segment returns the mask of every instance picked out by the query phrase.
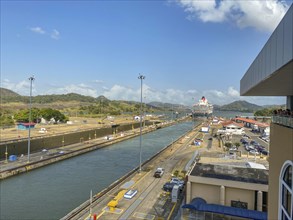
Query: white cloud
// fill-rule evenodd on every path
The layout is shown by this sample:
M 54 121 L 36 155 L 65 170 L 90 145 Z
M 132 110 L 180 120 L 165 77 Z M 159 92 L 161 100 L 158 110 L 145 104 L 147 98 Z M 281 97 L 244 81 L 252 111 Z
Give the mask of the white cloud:
M 43 28 L 39 27 L 32 27 L 30 28 L 29 29 L 29 30 L 35 33 L 44 35 L 49 36 L 53 39 L 56 40 L 60 39 L 60 32 L 58 30 L 54 29 L 53 29 L 51 33 L 47 33 Z
M 75 93 L 87 96 L 97 97 L 98 95 L 96 89 L 93 88 L 87 85 L 83 84 L 80 84 L 76 85 L 72 84 L 64 87 L 58 88 L 50 89 L 46 91 L 46 94 L 62 94 Z
M 25 81 L 25 80 L 15 83 L 10 81 L 11 80 L 5 79 L 1 81 L 1 87 L 11 90 L 21 95 L 29 96 L 30 94 L 30 82 L 29 80 Z M 32 95 L 37 94 L 37 93 L 34 82 L 33 84 L 32 82 Z
M 33 27 L 29 29 L 31 30 L 31 31 L 38 34 L 45 34 L 46 32 L 40 27 Z
M 140 88 L 139 90 L 135 90 L 131 88 L 122 86 L 120 85 L 114 85 L 114 86 L 106 91 L 104 91 L 102 95 L 103 95 L 108 98 L 112 100 L 137 100 L 138 97 L 140 97 Z
M 240 98 L 240 93 L 232 87 L 229 87 L 228 90 L 228 95 L 232 97 Z
M 225 91 L 215 90 L 198 91 L 194 90 L 188 90 L 186 91 L 182 90 L 168 89 L 164 91 L 157 90 L 148 86 L 149 85 L 143 84 L 143 102 L 149 102 L 156 101 L 166 103 L 182 104 L 184 105 L 191 106 L 199 100 L 203 95 L 208 99 L 210 103 L 220 105 L 228 104 L 234 101 L 241 100 L 245 100 L 252 103 L 260 105 L 273 104 L 285 104 L 285 98 L 275 97 L 245 97 L 241 96 L 238 90 L 231 86 Z M 111 100 L 125 100 L 140 101 L 140 88 L 135 89 L 119 85 L 115 85 L 111 88 L 101 94 L 103 95 Z
M 281 104 L 285 104 L 285 97 L 248 97 L 240 96 L 238 90 L 231 86 L 226 89 L 228 90 L 207 90 L 203 91 L 191 90 L 183 90 L 169 89 L 162 91 L 152 88 L 145 83 L 143 86 L 143 102 L 150 103 L 148 102 L 156 101 L 166 103 L 183 104 L 181 105 L 191 106 L 199 100 L 204 95 L 210 103 L 220 105 L 227 104 L 239 100 L 244 100 L 258 105 Z M 111 100 L 127 100 L 140 102 L 141 93 L 140 88 L 133 88 L 120 85 L 115 85 L 110 88 L 104 86 L 99 93 L 96 87 L 90 86 L 82 83 L 77 85 L 73 84 L 62 87 L 50 85 L 50 89 L 42 88 L 44 92 L 41 94 L 60 94 L 75 93 L 95 97 L 102 95 Z M 29 95 L 30 88 L 30 84 L 29 80 L 22 81 L 17 83 L 14 83 L 4 78 L 1 83 L 1 87 L 9 89 L 22 95 Z M 39 95 L 36 89 L 37 84 L 33 82 L 33 96 Z
M 51 34 L 52 35 L 50 35 L 52 39 L 58 40 L 60 37 L 60 32 L 55 29 L 54 29 Z
M 171 103 L 184 104 L 188 103 L 188 99 L 189 99 L 189 103 L 190 105 L 192 100 L 191 95 L 189 95 L 186 99 L 187 93 L 190 94 L 190 90 L 189 92 L 181 91 L 182 90 L 167 89 L 166 91 L 162 91 L 156 90 L 152 88 L 145 84 L 143 86 L 143 102 L 150 102 L 155 101 L 167 103 Z M 112 100 L 130 100 L 139 102 L 141 97 L 141 92 L 140 88 L 135 89 L 118 85 L 114 85 L 114 86 L 106 91 L 104 91 L 102 95 Z
M 220 0 L 222 1 L 214 0 L 201 1 L 199 0 L 177 0 L 178 4 L 183 7 L 188 14 L 187 18 L 190 20 L 197 18 L 204 22 L 231 22 L 235 24 L 241 28 L 252 27 L 258 30 L 272 32 L 280 21 L 289 7 L 285 1 L 273 0 L 258 0 L 260 1 L 254 0 L 237 1 L 225 0 Z

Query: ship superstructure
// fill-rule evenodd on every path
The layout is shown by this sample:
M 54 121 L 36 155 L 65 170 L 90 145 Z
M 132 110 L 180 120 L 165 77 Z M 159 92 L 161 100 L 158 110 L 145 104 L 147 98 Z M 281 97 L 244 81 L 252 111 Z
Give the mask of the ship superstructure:
M 193 107 L 192 112 L 193 116 L 207 116 L 207 117 L 212 115 L 213 111 L 213 105 L 209 103 L 207 99 L 203 96 L 202 97 L 198 102 L 199 103 L 194 104 Z

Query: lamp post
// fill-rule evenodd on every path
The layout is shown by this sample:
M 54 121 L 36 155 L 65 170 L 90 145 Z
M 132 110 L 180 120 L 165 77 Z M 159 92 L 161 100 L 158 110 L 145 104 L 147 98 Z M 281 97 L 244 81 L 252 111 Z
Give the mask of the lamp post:
M 192 104 L 191 109 L 192 117 L 193 125 L 193 129 L 195 125 L 195 119 L 193 106 Z M 195 98 L 193 98 L 191 99 L 195 101 Z
M 143 98 L 144 102 L 143 103 L 143 110 L 144 116 L 146 113 L 147 109 L 147 105 L 146 101 L 147 97 L 145 95 Z
M 30 143 L 31 127 L 31 117 L 32 101 L 32 83 L 35 79 L 34 76 L 32 76 L 29 78 L 30 82 L 30 98 L 29 113 L 29 124 L 28 139 L 28 161 L 27 161 L 29 164 L 30 160 Z
M 145 78 L 145 76 L 139 74 L 138 80 L 139 78 L 141 81 L 141 96 L 140 111 L 140 161 L 139 168 L 139 172 L 141 172 L 141 168 L 142 152 L 142 89 L 143 81 Z
M 8 157 L 7 159 L 8 155 L 7 146 L 6 144 L 5 158 L 5 163 L 8 163 Z

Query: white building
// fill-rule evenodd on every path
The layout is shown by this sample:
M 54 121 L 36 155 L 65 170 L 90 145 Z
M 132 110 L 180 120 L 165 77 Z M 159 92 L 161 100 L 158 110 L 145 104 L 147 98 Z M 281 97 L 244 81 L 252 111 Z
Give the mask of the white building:
M 224 121 L 226 122 L 222 122 L 223 128 L 218 130 L 217 134 L 227 134 L 227 133 L 236 135 L 240 135 L 244 134 L 244 129 L 242 124 L 237 123 L 233 121 Z

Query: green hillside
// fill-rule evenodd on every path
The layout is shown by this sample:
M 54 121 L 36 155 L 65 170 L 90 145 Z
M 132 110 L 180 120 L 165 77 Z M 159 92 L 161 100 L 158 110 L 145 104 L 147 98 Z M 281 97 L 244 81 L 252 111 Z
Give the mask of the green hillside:
M 38 95 L 32 97 L 32 103 L 33 107 L 40 108 L 51 108 L 59 110 L 69 115 L 77 114 L 87 116 L 85 115 L 95 116 L 108 114 L 113 115 L 118 115 L 124 113 L 128 113 L 139 114 L 140 108 L 140 102 L 117 100 L 110 100 L 103 96 L 100 96 L 96 98 L 90 96 L 86 96 L 74 93 L 68 93 L 70 94 L 52 95 Z M 3 109 L 7 112 L 14 113 L 19 110 L 28 108 L 29 98 L 28 96 L 22 96 L 10 90 L 6 89 L 0 89 L 1 93 L 2 105 Z M 143 104 L 144 111 L 148 112 L 152 112 L 158 109 L 151 106 L 147 104 Z
M 32 102 L 35 103 L 44 103 L 63 102 L 68 102 L 72 101 L 85 102 L 94 103 L 98 101 L 98 99 L 90 96 L 86 96 L 74 93 L 67 93 L 69 94 L 53 95 L 39 95 L 32 98 Z
M 250 112 L 255 112 L 255 111 L 263 109 L 263 107 L 258 105 L 253 104 L 246 101 L 235 101 L 231 103 L 226 105 L 221 106 L 217 106 L 216 105 L 215 110 L 222 111 L 233 111 Z
M 140 109 L 140 102 L 119 100 L 110 100 L 103 96 L 100 96 L 96 98 L 90 96 L 86 96 L 75 93 L 68 93 L 70 94 L 52 95 L 41 95 L 33 96 L 32 99 L 33 106 L 39 108 L 54 108 L 68 113 L 73 112 L 84 115 L 91 114 L 120 114 L 126 112 L 136 114 L 138 114 Z M 9 110 L 13 112 L 19 109 L 27 108 L 27 104 L 29 103 L 29 96 L 22 96 L 10 90 L 4 88 L 0 88 L 0 92 L 3 109 Z M 231 111 L 254 112 L 264 109 L 264 107 L 250 103 L 246 101 L 236 101 L 229 104 L 221 106 L 217 105 L 214 105 L 214 110 L 223 111 Z M 176 104 L 157 102 L 152 102 L 148 103 L 143 103 L 143 107 L 145 112 L 164 111 L 176 111 L 181 112 L 186 111 L 190 111 L 190 107 Z
M 0 88 L 0 93 L 1 97 L 20 97 L 20 95 L 15 92 L 14 92 L 11 90 L 4 88 Z

